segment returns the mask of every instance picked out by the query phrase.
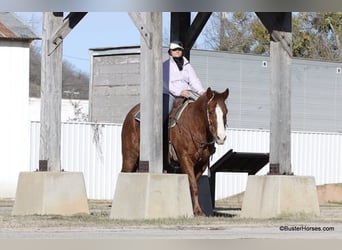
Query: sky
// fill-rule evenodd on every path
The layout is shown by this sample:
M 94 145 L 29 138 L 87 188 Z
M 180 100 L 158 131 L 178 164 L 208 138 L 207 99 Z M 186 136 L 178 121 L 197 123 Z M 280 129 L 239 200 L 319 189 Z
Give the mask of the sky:
M 89 12 L 68 35 L 63 42 L 63 58 L 74 66 L 76 70 L 89 74 L 90 70 L 90 60 L 89 49 L 92 48 L 113 47 L 124 46 L 133 46 L 140 45 L 140 34 L 127 12 Z M 42 33 L 42 12 L 16 12 L 16 15 L 33 29 L 40 37 Z M 169 13 L 163 12 L 163 35 L 169 33 L 170 17 Z M 40 41 L 35 42 L 39 45 Z

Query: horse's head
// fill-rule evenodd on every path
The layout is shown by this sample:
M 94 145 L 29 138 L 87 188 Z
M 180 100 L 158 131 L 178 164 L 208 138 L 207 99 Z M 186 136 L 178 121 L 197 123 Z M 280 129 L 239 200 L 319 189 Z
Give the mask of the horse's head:
M 229 95 L 229 91 L 228 87 L 223 93 L 219 93 L 208 88 L 206 92 L 206 96 L 208 100 L 207 105 L 207 116 L 209 125 L 209 129 L 217 144 L 224 144 L 226 137 L 226 133 L 225 129 L 227 120 L 226 119 L 228 111 L 225 101 Z

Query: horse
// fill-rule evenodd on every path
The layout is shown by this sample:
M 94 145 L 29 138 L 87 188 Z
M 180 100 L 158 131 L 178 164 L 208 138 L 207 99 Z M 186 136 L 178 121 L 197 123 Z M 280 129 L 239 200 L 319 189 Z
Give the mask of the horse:
M 203 216 L 204 214 L 200 206 L 198 198 L 198 180 L 209 165 L 209 158 L 215 151 L 215 142 L 218 144 L 224 144 L 226 137 L 225 129 L 226 125 L 226 118 L 228 111 L 225 102 L 229 94 L 228 88 L 220 94 L 209 87 L 198 99 L 188 104 L 174 126 L 170 127 L 169 136 L 170 143 L 174 149 L 175 155 L 169 154 L 169 160 L 178 161 L 182 172 L 188 175 L 190 190 L 194 215 L 199 216 Z M 135 115 L 140 109 L 140 104 L 136 104 L 127 114 L 123 124 L 121 136 L 122 142 L 122 155 L 123 159 L 121 172 L 134 172 L 138 169 L 140 140 L 140 123 L 136 119 Z

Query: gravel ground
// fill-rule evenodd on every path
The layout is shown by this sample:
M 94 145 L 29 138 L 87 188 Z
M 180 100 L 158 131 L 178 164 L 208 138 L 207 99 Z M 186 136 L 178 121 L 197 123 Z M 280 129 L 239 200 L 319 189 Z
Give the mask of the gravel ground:
M 218 216 L 173 219 L 143 220 L 126 221 L 109 219 L 111 201 L 89 201 L 90 215 L 61 216 L 53 215 L 11 216 L 13 200 L 0 200 L 0 239 L 200 239 L 262 239 L 266 238 L 277 239 L 342 239 L 342 204 L 328 204 L 321 206 L 321 215 L 315 218 L 295 217 L 280 218 L 264 220 L 250 219 L 243 219 L 239 217 L 239 204 L 233 204 L 228 201 L 216 202 Z

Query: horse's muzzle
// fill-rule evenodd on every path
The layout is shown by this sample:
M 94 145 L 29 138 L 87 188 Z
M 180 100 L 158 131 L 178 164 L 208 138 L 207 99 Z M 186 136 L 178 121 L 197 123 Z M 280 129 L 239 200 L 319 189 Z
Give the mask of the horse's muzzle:
M 216 143 L 220 145 L 224 144 L 225 140 L 226 140 L 226 136 L 223 137 L 225 138 L 221 138 L 217 137 L 216 139 Z

